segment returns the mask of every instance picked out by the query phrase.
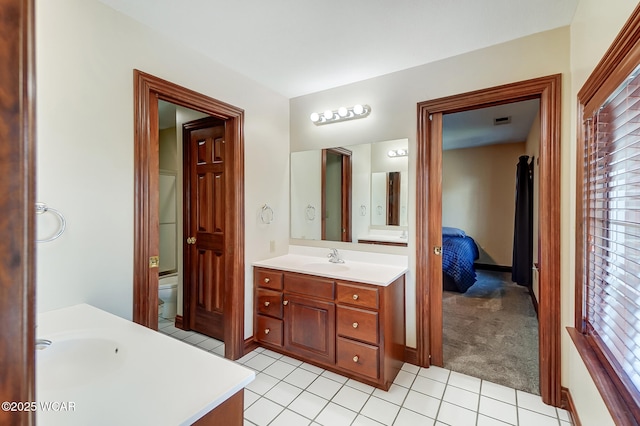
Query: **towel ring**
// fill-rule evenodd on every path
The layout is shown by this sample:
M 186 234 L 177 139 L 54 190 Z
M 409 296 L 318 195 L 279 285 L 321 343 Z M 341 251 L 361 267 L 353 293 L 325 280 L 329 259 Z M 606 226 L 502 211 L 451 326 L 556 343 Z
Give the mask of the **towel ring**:
M 261 221 L 265 224 L 269 224 L 273 222 L 274 218 L 274 214 L 273 210 L 268 204 L 264 204 L 261 209 L 260 216 Z
M 51 212 L 58 216 L 60 223 L 60 227 L 57 233 L 49 238 L 45 239 L 36 239 L 36 242 L 40 243 L 49 242 L 53 241 L 60 237 L 64 232 L 66 228 L 66 220 L 62 213 L 55 209 L 49 207 L 44 203 L 36 203 L 35 206 L 36 210 L 36 214 L 43 214 L 47 212 Z
M 310 204 L 306 207 L 305 211 L 305 215 L 307 220 L 312 221 L 315 219 L 315 213 L 316 215 L 315 208 L 315 207 Z

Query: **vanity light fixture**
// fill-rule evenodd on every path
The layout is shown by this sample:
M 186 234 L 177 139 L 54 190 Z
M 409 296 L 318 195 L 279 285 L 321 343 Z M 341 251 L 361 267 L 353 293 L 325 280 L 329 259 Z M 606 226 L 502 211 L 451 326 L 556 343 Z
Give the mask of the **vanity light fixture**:
M 400 157 L 407 156 L 408 154 L 408 149 L 395 149 L 397 150 L 392 150 L 388 151 L 387 155 L 390 157 Z
M 320 125 L 356 119 L 363 118 L 369 115 L 371 108 L 367 105 L 361 105 L 359 104 L 352 107 L 341 107 L 336 110 L 327 110 L 321 113 L 313 112 L 310 116 L 311 121 L 316 125 Z

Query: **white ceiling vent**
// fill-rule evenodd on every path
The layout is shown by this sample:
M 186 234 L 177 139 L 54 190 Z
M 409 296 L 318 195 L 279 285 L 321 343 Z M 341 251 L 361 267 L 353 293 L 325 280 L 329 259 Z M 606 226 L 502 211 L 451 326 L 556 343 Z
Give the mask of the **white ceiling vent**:
M 506 117 L 502 117 L 494 118 L 494 125 L 499 125 L 510 124 L 511 122 L 511 116 L 504 116 Z

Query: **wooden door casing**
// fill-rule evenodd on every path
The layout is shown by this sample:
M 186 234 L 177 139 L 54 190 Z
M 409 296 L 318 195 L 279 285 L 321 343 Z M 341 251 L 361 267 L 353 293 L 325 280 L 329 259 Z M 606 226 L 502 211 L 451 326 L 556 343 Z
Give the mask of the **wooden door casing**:
M 2 167 L 0 208 L 4 214 L 0 226 L 0 318 L 4 330 L 0 335 L 0 357 L 2 365 L 0 385 L 0 396 L 3 401 L 27 402 L 36 400 L 35 369 L 36 302 L 35 267 L 35 185 L 36 175 L 35 152 L 36 148 L 35 125 L 36 96 L 35 83 L 35 46 L 34 23 L 35 8 L 33 0 L 0 0 L 0 14 L 2 21 L 0 28 L 0 138 L 0 161 Z M 0 413 L 0 425 L 34 425 L 36 420 L 35 411 L 2 411 Z
M 228 173 L 226 161 L 225 122 L 212 116 L 183 124 L 184 172 L 184 229 L 185 241 L 184 252 L 185 304 L 183 312 L 188 312 L 185 322 L 192 330 L 224 341 L 224 305 L 226 276 L 225 271 L 225 180 Z
M 418 128 L 416 182 L 417 197 L 416 226 L 416 302 L 417 361 L 421 366 L 442 365 L 442 286 L 434 276 L 441 273 L 432 257 L 433 248 L 441 240 L 441 216 L 441 207 L 441 182 L 441 158 L 442 140 L 441 119 L 436 115 L 457 112 L 537 98 L 540 98 L 540 142 L 539 231 L 541 254 L 540 263 L 539 332 L 540 388 L 543 402 L 560 407 L 562 397 L 560 370 L 560 245 L 557 240 L 560 233 L 560 183 L 561 87 L 562 75 L 558 74 L 418 103 Z
M 339 241 L 348 242 L 352 242 L 351 213 L 352 185 L 352 173 L 351 158 L 352 152 L 344 148 L 331 148 L 322 150 L 321 179 L 321 239 L 325 241 L 327 232 L 326 218 L 327 192 L 327 155 L 337 155 L 341 160 L 341 183 L 340 187 L 341 217 L 341 237 Z
M 134 255 L 133 288 L 134 298 L 133 321 L 157 330 L 158 312 L 158 277 L 157 268 L 149 268 L 150 257 L 157 256 L 159 251 L 158 186 L 159 167 L 158 162 L 159 141 L 158 136 L 158 103 L 159 99 L 225 120 L 226 126 L 225 143 L 234 146 L 228 159 L 233 174 L 226 180 L 225 201 L 226 214 L 225 219 L 225 269 L 227 280 L 224 311 L 225 321 L 225 358 L 238 359 L 245 353 L 244 329 L 244 243 L 244 110 L 138 70 L 134 70 L 134 122 L 135 126 L 134 141 L 134 185 L 135 189 L 134 212 Z

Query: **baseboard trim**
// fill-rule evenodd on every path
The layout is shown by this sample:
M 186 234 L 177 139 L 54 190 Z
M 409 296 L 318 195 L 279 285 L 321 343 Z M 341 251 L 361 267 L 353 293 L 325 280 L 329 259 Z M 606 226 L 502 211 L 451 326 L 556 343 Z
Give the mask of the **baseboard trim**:
M 250 337 L 244 340 L 243 352 L 243 356 L 258 348 L 259 346 L 257 342 L 255 341 L 253 336 Z
M 417 355 L 417 349 L 408 347 L 405 346 L 404 361 L 410 364 L 412 364 L 418 366 Z
M 175 318 L 175 327 L 181 329 L 185 330 L 184 329 L 183 317 L 180 315 L 176 315 Z
M 577 413 L 577 409 L 576 408 L 570 392 L 568 388 L 562 387 L 561 390 L 561 400 L 562 408 L 568 411 L 571 417 L 574 426 L 581 426 L 581 423 Z
M 510 266 L 496 265 L 492 264 L 478 263 L 474 263 L 474 265 L 476 269 L 492 271 L 505 272 L 512 272 L 512 267 Z

